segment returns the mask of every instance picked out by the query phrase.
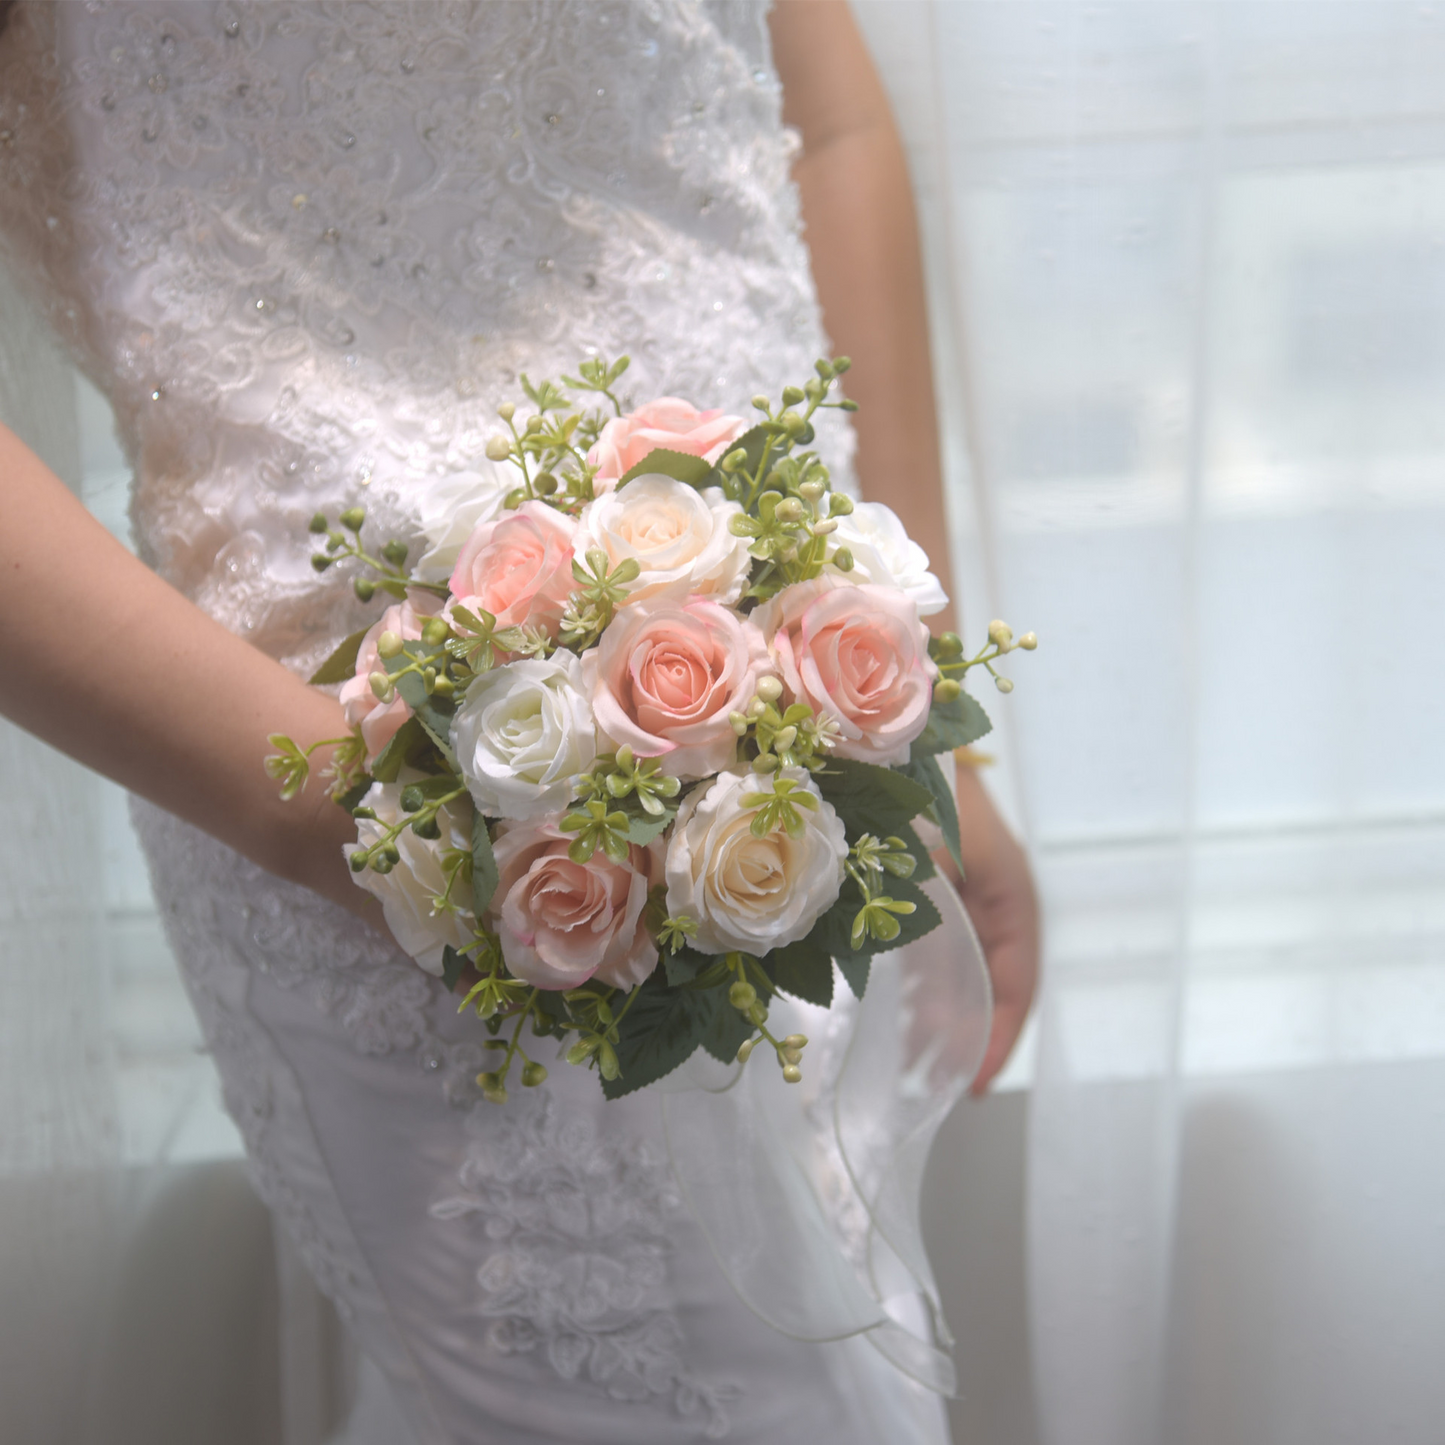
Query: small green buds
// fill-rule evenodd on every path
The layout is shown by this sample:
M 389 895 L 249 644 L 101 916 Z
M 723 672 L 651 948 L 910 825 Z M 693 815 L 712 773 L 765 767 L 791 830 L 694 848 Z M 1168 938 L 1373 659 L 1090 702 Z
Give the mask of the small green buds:
M 394 658 L 403 651 L 404 643 L 400 635 L 390 629 L 383 631 L 377 643 L 377 650 L 380 657 L 387 660 Z
M 450 635 L 450 629 L 444 619 L 440 617 L 431 617 L 424 625 L 422 629 L 422 639 L 429 647 L 440 647 Z
M 766 413 L 770 411 L 770 401 L 766 395 L 760 393 L 754 395 L 751 399 L 751 405 L 755 409 Z
M 338 519 L 342 526 L 354 533 L 360 533 L 365 520 L 365 510 L 357 505 L 342 512 Z
M 747 452 L 741 448 L 736 448 L 725 455 L 720 464 L 722 470 L 727 474 L 735 473 L 747 463 Z
M 383 557 L 391 566 L 399 568 L 405 563 L 409 550 L 406 544 L 394 539 L 387 542 L 382 550 Z
M 737 980 L 729 988 L 729 1001 L 734 1008 L 744 1012 L 752 1008 L 757 1000 L 756 988 L 744 980 Z
M 497 416 L 505 422 L 510 422 L 515 414 L 516 409 L 514 404 L 510 402 L 505 402 L 497 407 Z
M 989 623 L 988 634 L 990 642 L 1000 649 L 1006 649 L 1012 641 L 1013 636 L 1011 628 L 1001 620 L 995 619 Z
M 533 490 L 539 497 L 550 497 L 557 492 L 559 485 L 557 477 L 549 472 L 541 472 L 533 480 Z
M 788 385 L 783 389 L 782 398 L 785 407 L 791 407 L 801 404 L 805 399 L 805 391 L 794 385 Z
M 776 676 L 765 676 L 758 679 L 755 690 L 756 696 L 768 704 L 776 702 L 781 695 L 783 690 L 782 682 Z
M 934 684 L 933 695 L 935 702 L 946 704 L 956 701 L 962 692 L 962 685 L 954 678 L 941 678 Z
M 833 358 L 832 364 L 832 368 L 835 374 L 840 375 L 847 372 L 851 367 L 851 358 L 844 356 Z
M 995 685 L 998 691 L 1005 695 L 1011 693 L 1014 689 L 1014 684 L 1012 680 L 1006 677 L 999 676 L 995 678 Z
M 370 578 L 358 577 L 353 580 L 353 589 L 356 596 L 363 603 L 369 602 L 373 599 L 376 590 L 374 582 Z
M 788 1064 L 783 1067 L 782 1074 L 784 1081 L 790 1084 L 795 1084 L 801 1082 L 802 1076 L 800 1068 L 794 1064 Z
M 320 535 L 327 532 L 329 524 L 324 514 L 318 512 L 313 516 L 308 525 L 309 532 L 315 535 Z
M 499 434 L 495 434 L 487 440 L 485 447 L 485 454 L 489 460 L 496 462 L 506 461 L 511 455 L 511 442 L 505 437 Z
M 756 1040 L 750 1037 L 739 1046 L 736 1057 L 739 1064 L 745 1064 L 751 1056 L 755 1046 Z
M 854 502 L 845 493 L 835 492 L 830 496 L 829 513 L 830 517 L 841 517 L 851 515 L 854 510 Z
M 1031 631 L 1025 633 L 1018 639 L 1017 646 L 1023 650 L 1032 651 L 1036 649 L 1038 645 L 1038 639 L 1036 633 Z
M 385 672 L 375 671 L 369 675 L 368 681 L 372 692 L 377 699 L 384 703 L 389 703 L 395 698 L 395 688 L 390 678 Z
M 399 802 L 402 811 L 409 814 L 418 812 L 425 805 L 425 796 L 420 788 L 414 785 L 409 785 L 403 789 L 400 795 Z
M 319 573 L 323 573 L 331 566 L 333 559 L 322 554 L 316 554 L 311 557 L 311 563 L 313 570 Z
M 547 1080 L 548 1072 L 543 1064 L 530 1060 L 523 1068 L 521 1076 L 523 1085 L 530 1088 L 538 1086 Z
M 837 570 L 845 573 L 853 571 L 855 564 L 855 559 L 850 549 L 846 547 L 839 547 L 832 554 L 829 560 Z

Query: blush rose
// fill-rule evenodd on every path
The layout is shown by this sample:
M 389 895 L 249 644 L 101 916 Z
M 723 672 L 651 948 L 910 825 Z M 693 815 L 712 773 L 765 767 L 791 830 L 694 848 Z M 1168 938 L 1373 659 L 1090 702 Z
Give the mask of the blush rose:
M 388 607 L 381 617 L 366 633 L 358 651 L 354 676 L 342 685 L 339 696 L 348 726 L 360 726 L 369 761 L 373 761 L 411 715 L 411 709 L 397 693 L 389 703 L 382 703 L 371 690 L 370 677 L 373 672 L 386 672 L 378 652 L 378 642 L 383 632 L 392 631 L 406 641 L 420 640 L 422 622 L 409 601 Z
M 610 986 L 629 989 L 645 981 L 658 963 L 658 950 L 642 919 L 650 889 L 662 881 L 664 852 L 660 840 L 646 847 L 632 846 L 625 861 L 613 861 L 599 848 L 585 864 L 575 863 L 567 852 L 573 839 L 558 829 L 560 814 L 529 822 L 499 824 L 493 847 L 500 877 L 492 910 L 505 961 L 513 974 L 537 988 L 556 990 L 578 987 L 594 976 Z
M 685 401 L 665 396 L 607 423 L 587 459 L 599 468 L 594 481 L 598 493 L 611 489 L 622 476 L 657 448 L 703 457 L 715 463 L 731 443 L 748 430 L 745 419 L 716 410 L 700 411 Z
M 526 501 L 513 511 L 479 524 L 463 545 L 449 583 L 455 602 L 476 611 L 479 607 L 495 616 L 499 627 L 519 625 L 540 627 L 555 637 L 568 596 L 574 585 L 572 566 L 576 524 L 572 519 L 542 501 Z
M 769 646 L 791 700 L 800 701 L 837 720 L 841 732 L 833 752 L 840 757 L 884 765 L 906 762 L 911 744 L 927 724 L 937 669 L 927 653 L 928 635 L 913 601 L 897 588 L 873 585 L 852 586 L 827 575 L 786 588 L 750 614 Z
M 658 599 L 622 609 L 605 630 L 597 647 L 583 655 L 583 684 L 600 731 L 616 746 L 629 745 L 638 756 L 660 758 L 663 772 L 683 779 L 702 778 L 734 763 L 736 740 L 728 713 L 742 710 L 753 697 L 759 678 L 772 670 L 763 636 L 747 619 L 710 600 L 695 597 L 680 605 Z

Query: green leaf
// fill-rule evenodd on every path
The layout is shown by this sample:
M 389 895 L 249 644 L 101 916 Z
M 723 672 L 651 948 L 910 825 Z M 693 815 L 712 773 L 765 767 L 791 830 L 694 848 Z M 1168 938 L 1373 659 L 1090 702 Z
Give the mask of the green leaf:
M 659 836 L 673 819 L 676 813 L 676 808 L 666 808 L 661 816 L 654 817 L 640 811 L 630 816 L 627 837 L 628 843 L 640 846 L 646 846 Z
M 845 759 L 829 760 L 826 770 L 813 776 L 822 794 L 842 818 L 850 840 L 868 831 L 882 838 L 896 834 L 913 818 L 931 806 L 934 796 L 928 788 L 899 770 Z
M 347 637 L 310 677 L 309 683 L 313 685 L 324 685 L 348 681 L 355 676 L 355 667 L 361 644 L 368 630 L 364 628 Z
M 868 979 L 868 961 L 874 954 L 893 950 L 926 935 L 941 924 L 941 916 L 932 901 L 914 881 L 887 876 L 882 890 L 892 899 L 914 903 L 916 911 L 907 915 L 895 915 L 901 931 L 894 940 L 883 942 L 870 938 L 856 951 L 851 944 L 851 929 L 861 905 L 857 889 L 847 884 L 840 899 L 820 919 L 808 941 L 828 951 L 857 997 L 862 998 Z
M 451 720 L 455 709 L 448 703 L 444 708 L 434 699 L 415 709 L 415 716 L 436 746 L 449 766 L 455 771 L 459 771 L 459 765 L 451 743 Z
M 499 871 L 494 857 L 487 819 L 479 810 L 474 813 L 472 844 L 472 872 L 473 912 L 478 920 L 482 919 L 492 900 L 499 882 Z
M 348 812 L 360 804 L 372 785 L 373 779 L 368 775 L 335 801 Z
M 730 1009 L 722 990 L 699 990 L 669 987 L 660 972 L 653 973 L 619 1025 L 619 1037 L 616 1048 L 621 1073 L 615 1080 L 602 1080 L 603 1093 L 609 1100 L 621 1097 L 660 1079 L 687 1060 L 717 1022 L 715 1015 L 719 1007 Z
M 807 938 L 773 951 L 767 958 L 775 985 L 780 990 L 803 1000 L 826 1007 L 831 1005 L 833 996 L 833 973 L 831 956 L 822 942 L 817 939 L 817 928 Z
M 412 716 L 401 726 L 371 766 L 371 774 L 377 781 L 394 782 L 402 768 L 429 744 L 425 730 L 416 718 Z
M 617 489 L 621 488 L 638 476 L 660 474 L 695 487 L 708 485 L 713 472 L 712 465 L 703 458 L 658 447 L 650 452 L 619 479 Z
M 661 951 L 667 982 L 673 986 L 681 986 L 692 982 L 715 961 L 711 958 L 685 945 L 676 952 Z
M 711 991 L 718 999 L 720 1006 L 715 1009 L 701 1040 L 703 1049 L 724 1064 L 735 1062 L 739 1047 L 753 1032 L 753 1026 L 734 1008 L 726 1001 L 726 989 L 719 988 Z
M 936 756 L 925 755 L 903 765 L 902 769 L 909 777 L 929 790 L 933 802 L 925 812 L 941 829 L 947 849 L 962 874 L 964 870 L 960 844 L 960 827 L 955 800 Z
M 971 744 L 991 731 L 991 723 L 984 709 L 972 696 L 965 692 L 951 703 L 933 703 L 926 728 L 912 744 L 910 761 Z
M 447 945 L 444 949 L 443 956 L 443 970 L 442 979 L 448 991 L 454 990 L 467 963 L 467 959 L 451 945 Z

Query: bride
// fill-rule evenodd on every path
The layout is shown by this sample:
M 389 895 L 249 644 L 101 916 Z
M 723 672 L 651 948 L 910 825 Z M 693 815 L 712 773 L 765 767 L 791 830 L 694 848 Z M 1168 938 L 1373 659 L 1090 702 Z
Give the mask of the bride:
M 917 240 L 902 153 L 877 78 L 842 0 L 651 0 L 635 3 L 243 3 L 239 0 L 0 0 L 0 246 L 81 366 L 110 399 L 133 467 L 138 561 L 112 541 L 36 458 L 0 426 L 0 706 L 8 717 L 131 789 L 159 903 L 264 1197 L 391 1386 L 418 1444 L 735 1441 L 924 1444 L 947 1438 L 939 1403 L 857 1339 L 810 1345 L 776 1334 L 743 1307 L 699 1240 L 662 1159 L 653 1090 L 606 1106 L 585 1070 L 567 1070 L 502 1110 L 478 1102 L 479 1049 L 444 989 L 401 956 L 341 857 L 353 824 L 320 797 L 283 806 L 260 765 L 273 729 L 304 743 L 345 733 L 337 701 L 301 680 L 366 614 L 341 582 L 311 570 L 306 520 L 363 501 L 379 532 L 416 538 L 484 459 L 497 403 L 515 394 L 519 374 L 558 375 L 586 354 L 631 354 L 632 393 L 713 399 L 735 411 L 803 375 L 828 348 L 852 354 L 858 429 L 819 433 L 835 476 L 892 505 L 946 573 L 945 529 Z M 997 1007 L 980 1089 L 1008 1056 L 1032 994 L 1036 937 L 1027 869 L 972 773 L 959 771 L 969 907 L 989 960 Z

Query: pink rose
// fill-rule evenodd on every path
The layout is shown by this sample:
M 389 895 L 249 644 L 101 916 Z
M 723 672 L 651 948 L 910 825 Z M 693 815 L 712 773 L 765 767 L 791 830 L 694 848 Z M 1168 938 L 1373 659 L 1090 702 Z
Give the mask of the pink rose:
M 540 820 L 498 825 L 494 849 L 500 877 L 492 910 L 506 964 L 513 974 L 535 987 L 552 990 L 578 987 L 594 976 L 612 987 L 631 988 L 645 981 L 658 963 L 658 950 L 642 920 L 650 889 L 664 878 L 664 847 L 659 839 L 647 847 L 631 846 L 627 860 L 613 863 L 599 848 L 585 865 L 576 863 L 567 854 L 573 838 L 559 831 L 556 814 Z
M 381 703 L 373 693 L 369 679 L 373 672 L 387 672 L 378 654 L 378 642 L 383 632 L 392 631 L 408 642 L 421 639 L 421 621 L 408 600 L 387 608 L 380 619 L 367 631 L 358 652 L 354 677 L 342 685 L 339 696 L 349 726 L 360 726 L 369 761 L 373 761 L 411 715 L 411 710 L 398 694 L 390 703 Z
M 449 583 L 456 602 L 474 610 L 480 608 L 495 615 L 499 628 L 520 625 L 540 626 L 555 636 L 574 580 L 571 569 L 576 522 L 542 501 L 527 501 L 496 519 L 479 523 L 463 546 Z
M 683 400 L 666 396 L 607 423 L 587 459 L 600 467 L 594 482 L 599 493 L 611 489 L 623 475 L 655 449 L 660 448 L 717 461 L 732 442 L 748 429 L 746 420 L 715 410 L 701 412 Z
M 751 619 L 766 638 L 790 696 L 837 720 L 842 734 L 834 750 L 837 756 L 884 765 L 907 761 L 910 745 L 926 726 L 937 668 L 927 654 L 928 635 L 913 601 L 897 588 L 872 585 L 852 586 L 827 575 L 786 588 L 752 612 Z
M 764 638 L 754 625 L 723 606 L 700 596 L 681 604 L 658 598 L 621 609 L 605 630 L 597 647 L 583 655 L 583 679 L 599 729 L 616 745 L 628 744 L 640 756 L 661 758 L 663 772 L 682 778 L 702 778 L 734 763 L 736 739 L 729 722 L 729 712 L 743 709 L 754 695 L 759 677 L 772 671 Z

